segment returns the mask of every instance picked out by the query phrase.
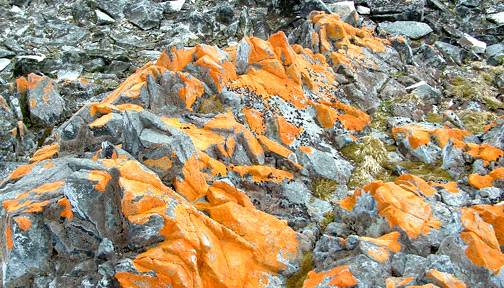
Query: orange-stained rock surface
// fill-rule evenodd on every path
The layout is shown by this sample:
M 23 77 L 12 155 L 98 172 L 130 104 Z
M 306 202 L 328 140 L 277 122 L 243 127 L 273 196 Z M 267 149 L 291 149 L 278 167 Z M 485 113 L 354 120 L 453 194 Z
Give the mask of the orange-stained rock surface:
M 472 209 L 468 209 L 464 207 L 462 210 L 461 222 L 466 231 L 460 233 L 460 236 L 464 242 L 468 246 L 465 252 L 469 259 L 471 259 L 474 264 L 481 266 L 486 266 L 489 270 L 493 270 L 496 275 L 504 264 L 504 254 L 502 254 L 494 229 L 480 217 L 476 211 Z
M 399 252 L 401 250 L 401 246 L 398 240 L 400 233 L 396 231 L 389 233 L 382 236 L 378 238 L 365 237 L 361 237 L 362 240 L 374 243 L 374 244 L 385 247 L 391 251 L 395 252 Z
M 57 152 L 58 150 L 58 146 L 56 143 L 54 144 L 42 147 L 35 152 L 33 156 L 30 160 L 30 162 L 38 162 L 43 160 L 52 158 Z
M 327 272 L 323 272 L 317 273 L 314 271 L 310 271 L 308 274 L 308 278 L 304 281 L 303 288 L 308 288 L 315 287 L 324 281 L 324 278 L 329 277 L 332 279 L 328 284 L 328 286 L 341 287 L 351 287 L 357 284 L 355 279 L 353 275 L 349 269 L 349 266 L 339 266 L 341 267 L 336 267 Z
M 500 245 L 504 245 L 504 205 L 475 205 L 470 207 L 470 210 L 476 211 L 483 221 L 487 223 L 492 225 L 495 232 L 495 235 Z
M 494 181 L 500 179 L 504 179 L 504 167 L 500 167 L 496 169 L 491 171 L 488 175 L 484 175 L 484 176 L 474 173 L 475 174 L 469 174 L 468 177 L 469 181 L 469 185 L 470 185 L 478 189 L 480 189 L 493 186 L 492 181 Z
M 228 184 L 216 182 L 209 189 L 211 205 L 205 209 L 211 217 L 206 216 L 160 181 L 154 173 L 143 170 L 136 161 L 126 161 L 118 166 L 121 175 L 119 182 L 124 194 L 122 201 L 124 215 L 133 223 L 145 223 L 152 215 L 157 214 L 165 219 L 165 226 L 159 232 L 166 237 L 164 241 L 137 256 L 133 262 L 139 273 L 154 271 L 156 278 L 127 273 L 117 273 L 115 276 L 124 287 L 156 287 L 156 285 L 172 285 L 172 287 L 264 287 L 268 281 L 266 275 L 285 269 L 285 264 L 278 260 L 280 254 L 282 259 L 294 259 L 297 255 L 297 241 L 293 231 L 283 222 L 269 215 L 255 209 L 246 195 Z
M 437 271 L 438 270 L 429 270 L 426 274 L 427 277 L 432 280 L 438 284 L 443 288 L 466 288 L 467 286 L 463 282 L 459 280 L 453 275 L 449 273 Z
M 395 288 L 402 287 L 410 282 L 415 278 L 413 277 L 390 277 L 386 279 L 386 288 Z
M 423 200 L 422 194 L 427 196 L 433 193 L 432 188 L 422 179 L 408 175 L 403 175 L 394 182 L 387 182 L 377 181 L 363 187 L 363 191 L 372 195 L 377 200 L 377 208 L 381 216 L 386 217 L 390 227 L 398 226 L 404 230 L 410 238 L 415 238 L 421 234 L 428 234 L 431 228 L 437 229 L 441 226 L 441 222 L 432 216 L 432 210 L 430 205 Z M 359 190 L 352 195 L 336 203 L 348 211 L 352 210 L 355 204 L 357 203 L 356 198 L 362 195 L 363 192 Z
M 448 142 L 450 140 L 452 141 L 455 147 L 465 150 L 467 149 L 467 145 L 464 141 L 465 136 L 471 135 L 470 131 L 453 128 L 443 127 L 445 128 L 433 128 L 410 124 L 405 126 L 393 128 L 392 130 L 394 137 L 396 140 L 400 137 L 408 139 L 410 145 L 413 149 L 417 149 L 419 146 L 428 145 L 431 141 L 431 136 L 438 142 L 439 147 L 443 148 Z

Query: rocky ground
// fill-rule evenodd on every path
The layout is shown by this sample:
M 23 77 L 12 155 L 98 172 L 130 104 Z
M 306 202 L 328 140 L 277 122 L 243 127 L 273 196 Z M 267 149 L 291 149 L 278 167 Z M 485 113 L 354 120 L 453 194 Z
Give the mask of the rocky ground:
M 0 0 L 0 159 L 1 245 L 2 281 L 4 287 L 456 287 L 504 287 L 504 193 L 504 2 L 473 0 L 418 0 L 292 1 L 286 0 L 184 1 L 118 0 L 60 1 Z

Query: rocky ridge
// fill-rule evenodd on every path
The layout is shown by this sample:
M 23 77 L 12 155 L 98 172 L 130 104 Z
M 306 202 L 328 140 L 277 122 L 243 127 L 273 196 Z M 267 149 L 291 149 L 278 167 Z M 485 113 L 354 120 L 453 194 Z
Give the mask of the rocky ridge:
M 502 39 L 499 2 L 467 1 L 292 1 L 208 3 L 140 1 L 136 4 L 103 1 L 69 4 L 28 1 L 3 2 L 4 13 L 25 15 L 40 3 L 43 14 L 24 30 L 5 28 L 8 33 L 19 33 L 19 42 L 4 38 L 6 64 L 2 73 L 8 81 L 1 95 L 2 156 L 6 173 L 0 185 L 3 279 L 5 287 L 356 287 L 504 287 L 502 272 L 504 236 L 502 194 L 504 142 L 502 138 Z M 66 32 L 48 42 L 32 39 L 32 24 Z M 133 56 L 145 45 L 158 45 L 162 53 L 143 52 L 156 60 L 129 71 L 146 58 Z M 109 66 L 93 71 L 84 66 L 101 61 Z M 112 29 L 90 38 L 95 25 Z M 120 50 L 126 53 L 110 61 L 103 58 Z M 96 38 L 102 38 L 99 49 L 91 54 Z M 61 16 L 71 11 L 72 27 Z M 171 35 L 174 25 L 187 29 Z M 51 45 L 62 48 L 51 56 Z M 121 33 L 114 29 L 135 31 L 139 34 Z M 272 20 L 267 12 L 283 16 Z M 156 35 L 166 41 L 149 40 Z M 245 5 L 240 15 L 235 7 Z M 185 17 L 174 18 L 176 11 Z

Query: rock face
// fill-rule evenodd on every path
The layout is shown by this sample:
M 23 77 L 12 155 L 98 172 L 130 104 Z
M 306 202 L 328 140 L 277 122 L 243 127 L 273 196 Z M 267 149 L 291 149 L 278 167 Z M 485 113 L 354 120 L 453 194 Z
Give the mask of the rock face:
M 32 19 L 33 23 L 0 23 L 9 36 L 3 39 L 0 56 L 5 64 L 0 73 L 0 177 L 1 282 L 4 287 L 428 287 L 503 287 L 504 243 L 503 208 L 504 170 L 503 105 L 502 31 L 498 17 L 504 8 L 499 2 L 476 1 L 145 1 L 101 1 L 52 4 L 21 1 L 4 2 L 0 7 L 8 19 Z M 28 16 L 40 4 L 43 17 Z M 65 13 L 71 13 L 72 23 L 66 22 Z

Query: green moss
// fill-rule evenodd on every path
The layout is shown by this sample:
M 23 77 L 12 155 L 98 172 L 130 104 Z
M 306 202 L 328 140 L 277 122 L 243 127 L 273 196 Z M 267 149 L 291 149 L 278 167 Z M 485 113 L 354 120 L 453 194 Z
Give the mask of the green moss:
M 469 110 L 463 110 L 455 112 L 464 124 L 466 126 L 467 130 L 474 134 L 479 134 L 484 132 L 484 129 L 487 124 L 494 121 L 498 118 L 494 113 L 484 111 L 480 112 Z
M 321 222 L 321 231 L 324 232 L 328 224 L 333 223 L 335 219 L 334 215 L 332 211 L 331 211 L 324 213 L 324 218 Z
M 442 120 L 443 116 L 435 113 L 429 112 L 426 117 L 426 121 L 432 123 L 442 123 Z
M 473 100 L 485 104 L 488 110 L 494 110 L 504 108 L 504 104 L 495 97 L 499 94 L 493 82 L 496 75 L 500 75 L 503 71 L 501 67 L 500 69 L 487 69 L 486 71 L 477 73 L 473 75 L 459 76 L 454 77 L 449 87 L 448 92 L 455 98 Z M 479 65 L 473 63 L 474 67 Z
M 216 97 L 218 96 L 214 94 L 209 97 L 201 102 L 198 112 L 204 114 L 212 113 L 216 112 L 220 113 L 225 111 L 225 107 L 222 104 L 222 100 Z
M 338 182 L 325 178 L 318 178 L 313 181 L 312 188 L 313 193 L 315 197 L 320 199 L 326 201 L 330 200 L 332 194 L 336 189 L 338 185 Z
M 309 252 L 304 254 L 303 258 L 300 263 L 300 270 L 295 274 L 288 278 L 286 284 L 286 288 L 302 288 L 304 282 L 307 277 L 308 273 L 312 270 L 313 270 L 312 261 L 312 252 Z
M 446 171 L 440 167 L 442 165 L 425 164 L 427 163 L 419 162 L 406 161 L 397 162 L 391 163 L 389 169 L 391 170 L 395 165 L 400 165 L 409 170 L 412 174 L 421 178 L 427 181 L 451 181 L 453 180 L 450 174 Z
M 362 137 L 362 144 L 353 144 L 343 148 L 342 153 L 353 160 L 358 164 L 354 170 L 349 180 L 348 186 L 352 189 L 356 189 L 373 181 L 378 173 L 382 171 L 384 166 L 388 160 L 388 152 L 382 141 L 371 135 L 369 136 Z

